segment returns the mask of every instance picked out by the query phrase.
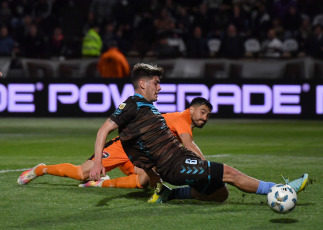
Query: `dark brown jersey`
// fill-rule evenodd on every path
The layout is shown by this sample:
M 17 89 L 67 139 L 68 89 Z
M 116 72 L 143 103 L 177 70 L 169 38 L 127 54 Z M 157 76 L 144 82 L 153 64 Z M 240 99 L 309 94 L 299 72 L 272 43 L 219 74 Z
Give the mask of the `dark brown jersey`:
M 155 108 L 153 104 L 147 100 L 140 94 L 136 94 L 130 97 L 123 103 L 119 107 L 110 117 L 119 127 L 119 135 L 123 148 L 131 161 L 136 166 L 145 169 L 149 169 L 155 166 L 163 165 L 172 155 L 176 151 L 181 147 L 181 145 L 174 136 L 169 129 L 164 118 L 159 111 Z

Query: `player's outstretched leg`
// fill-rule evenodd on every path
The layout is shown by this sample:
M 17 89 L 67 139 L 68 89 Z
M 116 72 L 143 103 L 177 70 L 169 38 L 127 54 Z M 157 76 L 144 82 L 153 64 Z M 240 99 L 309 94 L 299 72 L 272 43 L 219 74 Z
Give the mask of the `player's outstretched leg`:
M 270 182 L 266 182 L 250 177 L 245 174 L 244 174 L 236 169 L 226 165 L 224 165 L 224 167 L 223 182 L 228 183 L 232 185 L 245 192 L 260 194 L 267 195 L 271 187 L 275 185 L 277 183 Z M 304 190 L 308 183 L 308 174 L 304 174 L 299 178 L 293 181 L 289 182 L 286 179 L 286 184 L 290 185 L 297 193 L 303 190 Z
M 265 195 L 269 193 L 270 188 L 277 183 L 261 181 L 246 175 L 236 169 L 226 165 L 224 165 L 223 182 L 230 184 L 245 192 Z M 170 189 L 166 186 L 161 184 L 156 188 L 154 195 L 147 201 L 150 203 L 163 203 L 167 201 L 172 199 L 171 197 L 175 195 L 176 199 L 189 199 L 196 198 L 201 199 L 193 195 L 190 187 L 183 187 L 174 189 Z M 299 178 L 295 180 L 290 182 L 287 180 L 284 181 L 289 185 L 298 193 L 304 190 L 308 183 L 308 174 L 304 174 Z M 222 202 L 227 198 L 226 196 Z M 209 200 L 208 198 L 204 200 Z
M 77 166 L 72 164 L 66 163 L 59 164 L 53 165 L 46 165 L 42 163 L 38 165 L 33 168 L 22 173 L 17 182 L 22 185 L 22 184 L 26 184 L 30 182 L 32 180 L 36 178 L 45 174 L 46 174 L 63 177 L 67 177 L 78 180 L 82 180 L 87 179 L 90 171 L 93 165 L 92 161 L 89 160 L 87 161 L 81 165 Z
M 36 169 L 40 166 L 46 166 L 45 164 L 41 163 L 32 168 L 28 170 L 23 172 L 19 177 L 17 181 L 18 184 L 23 185 L 29 183 L 30 181 L 34 179 L 38 176 L 35 172 Z

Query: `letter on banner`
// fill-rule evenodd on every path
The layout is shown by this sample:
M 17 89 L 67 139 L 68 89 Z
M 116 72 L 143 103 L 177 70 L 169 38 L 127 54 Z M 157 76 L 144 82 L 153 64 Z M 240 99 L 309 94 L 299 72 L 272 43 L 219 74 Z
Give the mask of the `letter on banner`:
M 243 96 L 243 103 L 242 101 L 243 107 L 243 113 L 259 114 L 263 114 L 267 113 L 271 110 L 272 106 L 272 92 L 270 87 L 266 85 L 244 85 L 242 86 Z M 264 95 L 264 103 L 261 105 L 252 105 L 251 102 L 251 95 L 253 94 L 260 94 Z
M 316 114 L 323 114 L 323 85 L 318 85 L 316 88 Z
M 185 110 L 185 106 L 186 98 L 190 103 L 195 97 L 200 96 L 206 98 L 208 101 L 209 97 L 209 90 L 207 86 L 203 84 L 178 84 L 177 97 L 177 109 L 178 111 L 182 111 Z M 191 96 L 187 96 L 185 95 L 189 93 L 192 94 L 196 94 L 198 95 Z
M 0 85 L 0 112 L 4 111 L 7 107 L 7 90 L 5 86 L 1 84 Z
M 86 84 L 81 87 L 80 92 L 79 104 L 82 111 L 87 112 L 103 112 L 108 111 L 111 105 L 111 98 L 110 91 L 108 86 L 104 84 Z M 98 104 L 90 103 L 88 101 L 88 94 L 91 93 L 102 94 L 102 103 Z
M 134 89 L 132 85 L 133 84 L 125 84 L 124 86 L 121 94 L 119 93 L 118 86 L 115 84 L 111 84 L 109 85 L 110 89 L 112 98 L 114 103 L 114 107 L 116 108 L 130 96 L 132 96 L 134 93 Z
M 232 84 L 219 84 L 212 86 L 212 87 L 210 91 L 210 101 L 213 106 L 212 114 L 213 113 L 217 113 L 219 105 L 232 105 L 234 113 L 241 113 L 241 90 L 239 86 Z M 231 94 L 229 95 L 220 95 L 222 94 Z
M 176 110 L 176 99 L 175 95 L 176 89 L 177 89 L 176 84 L 162 84 L 160 85 L 162 89 L 159 94 L 158 97 L 158 99 L 154 104 L 158 110 L 162 113 L 166 113 L 175 112 Z
M 273 113 L 276 114 L 300 114 L 301 112 L 301 106 L 299 105 L 300 101 L 301 86 L 299 85 L 274 85 L 273 88 Z
M 35 85 L 33 84 L 9 84 L 8 87 L 8 96 L 9 100 L 8 105 L 8 112 L 31 112 L 29 113 L 35 112 L 35 105 L 33 104 L 34 100 L 34 96 L 33 94 L 35 91 Z
M 49 112 L 57 112 L 57 101 L 58 101 L 63 104 L 73 104 L 77 102 L 79 97 L 79 90 L 77 86 L 73 84 L 50 84 L 49 87 L 49 102 L 48 109 L 49 107 Z M 58 95 L 62 93 L 68 93 L 71 95 Z

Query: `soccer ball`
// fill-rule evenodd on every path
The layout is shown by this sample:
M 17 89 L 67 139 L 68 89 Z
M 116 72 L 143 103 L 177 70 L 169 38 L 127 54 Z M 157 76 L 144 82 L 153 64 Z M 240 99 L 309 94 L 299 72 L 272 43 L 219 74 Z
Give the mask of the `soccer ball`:
M 267 203 L 272 210 L 276 212 L 281 214 L 285 214 L 292 211 L 295 207 L 297 202 L 297 195 L 293 188 L 288 185 L 280 184 L 275 184 L 269 191 L 267 195 Z

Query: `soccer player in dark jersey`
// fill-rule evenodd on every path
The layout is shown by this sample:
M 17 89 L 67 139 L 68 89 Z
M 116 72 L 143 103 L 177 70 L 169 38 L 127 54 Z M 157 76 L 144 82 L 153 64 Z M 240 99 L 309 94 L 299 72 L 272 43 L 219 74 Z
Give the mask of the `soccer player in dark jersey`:
M 107 141 L 102 154 L 102 164 L 105 168 L 106 172 L 118 167 L 126 176 L 112 179 L 108 177 L 102 178 L 97 181 L 87 181 L 90 171 L 94 164 L 95 159 L 93 154 L 87 161 L 80 165 L 75 165 L 67 163 L 63 163 L 51 165 L 46 165 L 42 163 L 22 173 L 17 180 L 18 184 L 24 185 L 41 176 L 46 175 L 51 175 L 71 178 L 88 182 L 78 185 L 81 187 L 105 187 L 128 188 L 146 188 L 149 184 L 149 178 L 143 170 L 133 165 L 124 151 L 118 136 L 112 140 Z M 172 134 L 180 141 L 183 146 L 197 154 L 201 159 L 205 160 L 205 158 L 198 146 L 194 143 L 193 136 L 193 129 L 197 127 L 202 128 L 207 122 L 213 107 L 205 98 L 197 97 L 192 100 L 188 109 L 181 112 L 177 112 L 162 114 Z M 223 200 L 223 197 L 227 197 L 227 190 L 224 185 L 223 188 L 216 191 L 215 196 L 217 201 Z M 194 195 L 194 190 L 192 192 Z
M 108 134 L 118 128 L 120 140 L 123 147 L 131 162 L 136 166 L 145 170 L 150 179 L 150 183 L 152 187 L 157 187 L 156 191 L 150 202 L 163 202 L 167 201 L 172 193 L 168 188 L 160 184 L 160 178 L 164 181 L 174 185 L 191 185 L 187 188 L 193 188 L 203 196 L 211 196 L 214 191 L 225 183 L 230 184 L 245 192 L 261 194 L 267 194 L 269 190 L 276 183 L 261 181 L 246 175 L 236 169 L 224 164 L 203 160 L 195 154 L 181 145 L 179 141 L 172 134 L 167 126 L 164 118 L 151 102 L 157 101 L 158 94 L 161 89 L 160 84 L 160 79 L 163 73 L 163 69 L 159 67 L 141 63 L 135 65 L 132 74 L 131 79 L 135 90 L 135 94 L 122 103 L 110 117 L 105 122 L 98 131 L 95 146 L 95 158 L 94 165 L 90 173 L 90 179 L 99 180 L 102 174 L 105 175 L 105 169 L 102 165 L 102 154 Z M 308 174 L 304 174 L 299 178 L 288 184 L 297 192 L 301 192 L 306 186 L 308 181 Z M 181 197 L 188 198 L 192 195 L 189 191 Z

